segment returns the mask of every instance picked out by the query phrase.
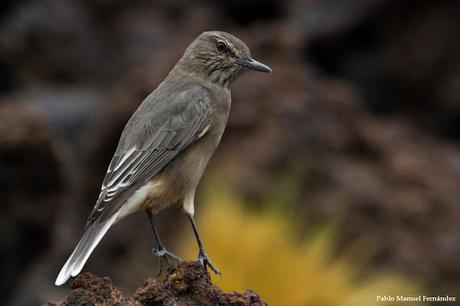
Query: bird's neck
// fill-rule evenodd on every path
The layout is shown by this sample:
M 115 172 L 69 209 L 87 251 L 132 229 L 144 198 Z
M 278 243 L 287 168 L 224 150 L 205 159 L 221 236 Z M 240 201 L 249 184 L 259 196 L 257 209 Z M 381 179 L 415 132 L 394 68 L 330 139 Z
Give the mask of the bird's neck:
M 192 62 L 181 59 L 176 65 L 173 69 L 170 74 L 176 75 L 180 75 L 182 77 L 190 78 L 200 80 L 203 82 L 210 82 L 220 87 L 228 89 L 231 84 L 235 78 L 234 74 L 230 71 L 227 71 L 219 69 L 214 69 L 203 64 L 197 63 Z

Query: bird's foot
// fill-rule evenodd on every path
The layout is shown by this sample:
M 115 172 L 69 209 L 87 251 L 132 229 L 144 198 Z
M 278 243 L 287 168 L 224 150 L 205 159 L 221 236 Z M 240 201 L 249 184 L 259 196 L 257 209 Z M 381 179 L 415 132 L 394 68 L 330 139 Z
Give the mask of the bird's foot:
M 166 249 L 166 248 L 160 246 L 159 248 L 153 248 L 152 251 L 152 255 L 158 259 L 159 267 L 158 276 L 160 276 L 164 265 L 170 266 L 171 264 L 170 259 L 171 259 L 176 262 L 180 262 L 183 260 L 182 259 Z
M 197 260 L 205 269 L 209 266 L 210 269 L 216 274 L 220 276 L 222 275 L 221 272 L 217 268 L 210 260 L 207 255 L 204 251 L 200 251 L 199 253 L 198 260 Z
M 163 258 L 169 263 L 169 258 L 174 260 L 175 261 L 179 262 L 183 260 L 182 259 L 176 255 L 169 251 L 163 247 L 159 247 L 161 248 L 153 248 L 152 251 L 152 255 L 156 257 Z

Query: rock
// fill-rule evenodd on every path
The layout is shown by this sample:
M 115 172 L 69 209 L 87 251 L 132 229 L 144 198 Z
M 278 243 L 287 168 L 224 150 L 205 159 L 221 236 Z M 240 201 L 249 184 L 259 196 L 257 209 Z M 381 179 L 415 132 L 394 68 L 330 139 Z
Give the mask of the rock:
M 110 278 L 106 277 L 99 277 L 88 272 L 80 275 L 74 280 L 72 282 L 70 287 L 71 291 L 66 300 L 58 303 L 51 302 L 47 304 L 48 306 L 69 305 L 141 305 L 140 303 L 135 301 L 131 298 L 125 298 L 119 290 L 113 286 Z
M 73 280 L 70 286 L 71 290 L 67 298 L 61 302 L 49 302 L 44 306 L 96 305 L 156 306 L 165 305 L 172 305 L 183 306 L 190 305 L 209 306 L 213 305 L 258 306 L 268 305 L 252 290 L 247 290 L 241 293 L 237 292 L 225 293 L 223 290 L 212 284 L 209 273 L 203 269 L 201 265 L 195 262 L 183 262 L 177 266 L 169 268 L 168 272 L 165 278 L 149 278 L 142 287 L 138 288 L 132 296 L 128 297 L 124 297 L 120 290 L 113 286 L 111 279 L 107 277 L 99 277 L 90 273 L 83 273 Z

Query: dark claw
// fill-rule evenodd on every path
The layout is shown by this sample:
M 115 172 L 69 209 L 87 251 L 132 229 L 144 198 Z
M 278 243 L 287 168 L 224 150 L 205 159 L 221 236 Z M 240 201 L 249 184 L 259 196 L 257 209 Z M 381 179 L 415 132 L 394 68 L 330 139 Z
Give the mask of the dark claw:
M 205 269 L 209 266 L 210 269 L 216 274 L 220 276 L 222 276 L 221 272 L 217 268 L 210 260 L 205 252 L 200 252 L 197 260 Z
M 178 262 L 182 261 L 182 259 L 164 248 L 153 248 L 152 251 L 152 255 L 156 257 L 158 260 L 159 267 L 159 271 L 157 276 L 160 276 L 163 269 L 163 266 L 166 265 L 170 266 L 171 264 L 169 260 L 170 259 L 174 260 L 174 261 Z
M 154 248 L 152 250 L 152 255 L 156 257 L 165 257 L 167 261 L 169 257 L 170 258 L 178 262 L 182 261 L 182 259 L 164 248 L 158 248 L 160 249 Z

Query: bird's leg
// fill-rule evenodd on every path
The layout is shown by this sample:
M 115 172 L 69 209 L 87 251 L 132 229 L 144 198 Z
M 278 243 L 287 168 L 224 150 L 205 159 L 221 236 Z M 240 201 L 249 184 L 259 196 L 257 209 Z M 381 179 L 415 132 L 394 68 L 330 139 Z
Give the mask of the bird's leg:
M 152 255 L 158 258 L 159 264 L 159 271 L 158 275 L 160 275 L 162 271 L 163 264 L 165 263 L 169 265 L 170 264 L 169 259 L 170 258 L 180 263 L 181 259 L 181 258 L 172 253 L 165 248 L 160 239 L 158 232 L 154 223 L 154 216 L 151 210 L 147 209 L 146 212 L 148 216 L 149 221 L 156 240 L 157 247 L 152 248 Z
M 210 267 L 212 271 L 219 275 L 221 275 L 221 273 L 214 265 L 210 260 L 207 255 L 202 244 L 193 215 L 188 213 L 187 214 L 187 215 L 191 223 L 194 233 L 199 249 L 198 261 L 203 265 L 206 270 L 207 265 L 208 266 Z

